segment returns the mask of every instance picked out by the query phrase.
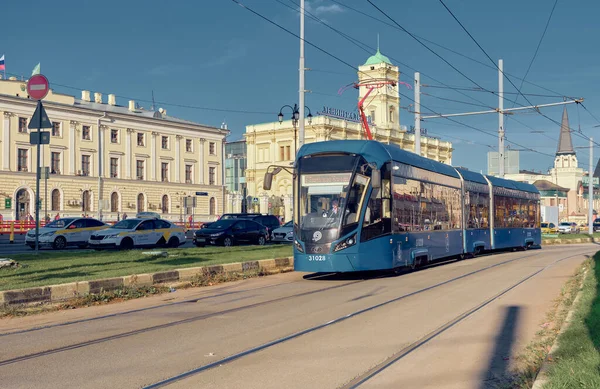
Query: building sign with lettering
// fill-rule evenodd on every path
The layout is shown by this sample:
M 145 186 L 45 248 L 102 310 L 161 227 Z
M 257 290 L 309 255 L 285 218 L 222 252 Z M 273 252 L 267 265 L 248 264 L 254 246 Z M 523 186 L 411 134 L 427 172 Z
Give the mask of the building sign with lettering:
M 345 120 L 355 122 L 361 122 L 360 113 L 357 111 L 352 112 L 330 107 L 324 106 L 322 111 L 317 113 L 317 114 Z M 371 116 L 367 116 L 367 123 L 372 124 Z

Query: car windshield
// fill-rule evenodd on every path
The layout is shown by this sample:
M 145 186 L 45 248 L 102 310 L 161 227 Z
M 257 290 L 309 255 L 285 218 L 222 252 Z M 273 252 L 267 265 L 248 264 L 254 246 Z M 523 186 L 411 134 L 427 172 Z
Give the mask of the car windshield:
M 64 228 L 77 219 L 71 218 L 64 218 L 66 219 L 61 219 L 53 221 L 44 226 L 47 228 Z
M 281 227 L 287 227 L 289 228 L 293 227 L 293 221 L 290 221 L 286 223 Z
M 232 219 L 224 219 L 220 220 L 210 224 L 211 225 L 207 228 L 216 229 L 225 229 L 233 224 L 238 220 Z
M 560 223 L 560 226 L 571 226 L 571 223 L 567 222 L 564 222 Z
M 128 219 L 120 221 L 111 227 L 109 228 L 120 229 L 134 229 L 140 222 L 140 220 Z

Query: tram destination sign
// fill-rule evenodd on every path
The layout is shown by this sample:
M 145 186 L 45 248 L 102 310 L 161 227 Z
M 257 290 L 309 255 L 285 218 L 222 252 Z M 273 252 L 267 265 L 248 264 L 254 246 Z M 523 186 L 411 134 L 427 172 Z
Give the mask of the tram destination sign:
M 316 113 L 319 115 L 327 116 L 331 117 L 345 120 L 353 122 L 359 122 L 361 121 L 360 117 L 360 113 L 357 111 L 353 111 L 353 112 L 325 106 L 324 105 L 322 111 Z M 371 124 L 372 122 L 371 118 L 369 115 L 367 118 L 368 123 Z

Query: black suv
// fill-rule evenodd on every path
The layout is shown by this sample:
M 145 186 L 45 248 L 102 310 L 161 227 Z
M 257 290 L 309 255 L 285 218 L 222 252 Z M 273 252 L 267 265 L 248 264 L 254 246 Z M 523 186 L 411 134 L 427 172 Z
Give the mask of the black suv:
M 596 232 L 600 231 L 600 218 L 598 218 L 594 220 L 593 225 L 593 231 Z
M 230 214 L 225 214 L 218 220 L 244 219 L 248 220 L 252 220 L 266 227 L 267 229 L 267 239 L 270 240 L 272 231 L 275 229 L 280 227 L 280 223 L 278 218 L 273 215 L 265 215 L 258 213 L 228 213 Z M 205 223 L 202 228 L 210 228 L 212 223 Z

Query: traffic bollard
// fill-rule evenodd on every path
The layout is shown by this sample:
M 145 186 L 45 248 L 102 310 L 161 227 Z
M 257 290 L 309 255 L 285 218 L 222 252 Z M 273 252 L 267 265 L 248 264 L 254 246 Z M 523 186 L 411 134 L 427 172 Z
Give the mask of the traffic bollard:
M 12 244 L 14 243 L 14 221 L 12 221 L 10 225 L 10 230 L 9 243 Z

